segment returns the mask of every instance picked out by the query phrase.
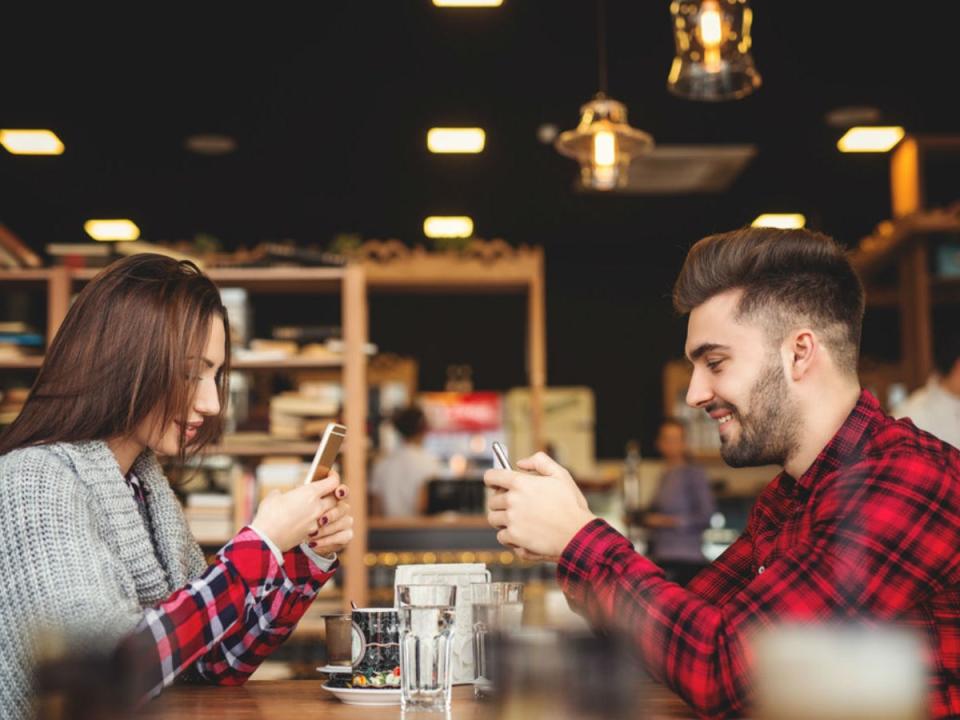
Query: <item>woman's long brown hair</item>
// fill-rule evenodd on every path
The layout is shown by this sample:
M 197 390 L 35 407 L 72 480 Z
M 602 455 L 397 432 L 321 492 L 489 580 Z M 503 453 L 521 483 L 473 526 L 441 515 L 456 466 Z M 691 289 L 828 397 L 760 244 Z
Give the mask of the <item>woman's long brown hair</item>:
M 220 435 L 226 405 L 230 355 L 229 322 L 216 285 L 192 263 L 154 254 L 140 254 L 117 261 L 100 273 L 80 292 L 50 346 L 21 413 L 0 437 L 0 454 L 22 447 L 49 443 L 107 439 L 130 436 L 145 421 L 156 420 L 161 431 L 173 421 L 181 422 L 180 462 L 186 461 L 188 453 L 184 445 L 184 430 L 194 397 L 194 378 L 200 374 L 212 319 L 223 318 L 226 333 L 225 364 L 217 375 L 220 415 L 206 418 L 189 449 L 191 455 Z

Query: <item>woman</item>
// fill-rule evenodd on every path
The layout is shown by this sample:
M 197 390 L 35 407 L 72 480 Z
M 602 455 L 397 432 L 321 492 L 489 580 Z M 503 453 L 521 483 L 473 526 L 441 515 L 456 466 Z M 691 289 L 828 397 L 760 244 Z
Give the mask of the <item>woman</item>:
M 55 337 L 21 414 L 0 439 L 0 718 L 18 718 L 30 715 L 31 679 L 39 637 L 53 632 L 72 648 L 111 650 L 124 643 L 148 644 L 148 691 L 153 696 L 184 672 L 213 683 L 240 684 L 288 636 L 321 587 L 334 573 L 337 554 L 353 536 L 346 487 L 334 473 L 323 481 L 264 498 L 253 521 L 224 546 L 208 568 L 156 456 L 163 455 L 185 461 L 220 433 L 230 356 L 227 316 L 215 285 L 191 263 L 143 253 L 117 262 L 98 275 L 78 296 Z

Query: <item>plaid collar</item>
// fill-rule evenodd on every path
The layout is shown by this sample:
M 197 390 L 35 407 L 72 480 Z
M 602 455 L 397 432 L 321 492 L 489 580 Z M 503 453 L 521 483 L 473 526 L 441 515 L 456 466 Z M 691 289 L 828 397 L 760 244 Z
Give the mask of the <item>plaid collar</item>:
M 861 457 L 864 444 L 875 434 L 878 427 L 886 418 L 877 399 L 868 390 L 862 390 L 857 403 L 837 432 L 811 465 L 795 483 L 809 493 L 819 480 L 836 472 L 842 467 L 847 466 Z

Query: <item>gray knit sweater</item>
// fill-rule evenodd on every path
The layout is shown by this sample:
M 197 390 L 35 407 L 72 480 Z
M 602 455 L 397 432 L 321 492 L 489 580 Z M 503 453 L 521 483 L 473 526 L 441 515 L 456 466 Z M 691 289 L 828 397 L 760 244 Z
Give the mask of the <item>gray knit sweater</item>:
M 154 454 L 147 450 L 135 462 L 133 470 L 144 486 L 152 537 L 138 509 L 138 505 L 109 447 L 102 440 L 25 448 L 0 456 L 0 685 L 0 718 L 26 718 L 31 710 L 31 671 L 39 634 L 52 632 L 72 646 L 98 644 L 107 650 L 135 628 L 145 608 L 156 605 L 206 569 L 202 553 L 189 532 L 183 513 Z

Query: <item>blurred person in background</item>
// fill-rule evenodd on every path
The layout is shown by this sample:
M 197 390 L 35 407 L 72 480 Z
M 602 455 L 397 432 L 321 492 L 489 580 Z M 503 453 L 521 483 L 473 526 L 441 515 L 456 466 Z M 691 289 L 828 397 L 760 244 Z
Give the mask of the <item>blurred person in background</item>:
M 707 475 L 703 468 L 693 463 L 686 445 L 685 426 L 680 420 L 669 418 L 661 422 L 656 441 L 656 447 L 663 459 L 665 467 L 649 511 L 643 516 L 643 524 L 650 530 L 648 555 L 665 571 L 667 579 L 685 586 L 708 562 L 702 551 L 703 531 L 708 528 L 715 506 Z
M 418 406 L 409 406 L 396 411 L 391 421 L 401 438 L 400 445 L 374 464 L 371 475 L 370 489 L 372 514 L 390 517 L 407 517 L 426 513 L 427 503 L 427 482 L 442 475 L 443 467 L 438 458 L 423 447 L 424 438 L 428 428 L 424 412 Z
M 916 390 L 905 400 L 894 409 L 892 414 L 896 417 L 910 419 L 917 427 L 930 433 L 955 447 L 960 448 L 960 332 L 955 331 L 934 342 L 936 371 L 929 379 L 926 385 Z

